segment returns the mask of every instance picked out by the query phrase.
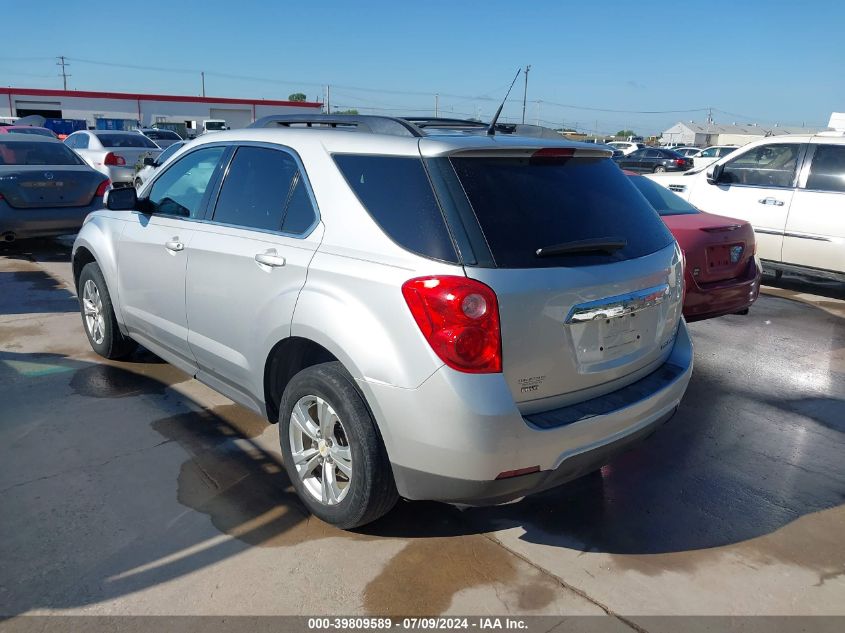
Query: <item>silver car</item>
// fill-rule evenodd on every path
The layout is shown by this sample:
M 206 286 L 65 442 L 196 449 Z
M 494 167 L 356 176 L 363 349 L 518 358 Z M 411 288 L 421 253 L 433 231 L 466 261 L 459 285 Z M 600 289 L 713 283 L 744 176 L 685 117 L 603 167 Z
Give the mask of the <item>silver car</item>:
M 107 358 L 125 357 L 140 344 L 235 401 L 279 423 L 284 466 L 304 504 L 319 518 L 346 529 L 384 515 L 400 497 L 479 505 L 507 501 L 592 472 L 674 415 L 692 372 L 692 346 L 681 314 L 683 269 L 681 252 L 658 216 L 603 149 L 569 141 L 436 130 L 429 134 L 405 120 L 377 116 L 270 116 L 249 128 L 203 136 L 170 160 L 140 189 L 110 190 L 104 210 L 91 215 L 73 245 L 73 268 L 85 330 L 94 350 Z
M 109 177 L 114 186 L 133 186 L 136 171 L 143 165 L 144 159 L 157 157 L 163 151 L 149 138 L 135 131 L 115 131 L 98 130 L 94 131 L 78 131 L 68 136 L 63 143 L 71 148 L 89 165 L 101 173 Z

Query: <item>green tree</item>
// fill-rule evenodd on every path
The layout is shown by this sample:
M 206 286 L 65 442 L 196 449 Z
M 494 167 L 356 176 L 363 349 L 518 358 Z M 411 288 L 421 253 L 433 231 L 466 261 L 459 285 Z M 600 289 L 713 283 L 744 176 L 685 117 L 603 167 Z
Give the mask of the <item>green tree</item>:
M 636 136 L 636 133 L 632 130 L 621 130 L 617 132 L 615 136 L 620 137 Z
M 307 100 L 306 94 L 299 92 L 288 95 L 288 100 L 295 102 L 303 102 Z
M 346 110 L 335 110 L 334 114 L 345 115 L 358 115 L 359 111 L 356 109 L 348 109 Z

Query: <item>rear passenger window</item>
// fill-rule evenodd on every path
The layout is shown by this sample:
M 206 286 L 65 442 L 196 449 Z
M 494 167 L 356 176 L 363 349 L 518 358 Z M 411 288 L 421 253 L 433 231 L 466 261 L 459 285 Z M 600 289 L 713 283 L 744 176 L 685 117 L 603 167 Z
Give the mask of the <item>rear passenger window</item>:
M 240 147 L 233 158 L 221 190 L 214 213 L 213 221 L 243 227 L 263 230 L 280 231 L 285 208 L 291 188 L 292 180 L 298 169 L 297 163 L 291 155 L 284 151 L 254 147 Z
M 404 248 L 424 256 L 450 262 L 457 262 L 457 255 L 440 209 L 437 203 L 421 159 L 405 157 L 358 155 L 335 155 L 334 159 L 347 182 L 371 216 L 384 232 L 395 242 Z
M 845 145 L 818 145 L 816 149 L 812 161 L 806 187 L 808 189 L 839 192 L 845 192 Z
M 298 173 L 295 179 L 292 192 L 288 201 L 282 227 L 282 231 L 286 233 L 297 234 L 303 234 L 311 227 L 314 222 L 316 215 L 306 186 L 301 173 Z

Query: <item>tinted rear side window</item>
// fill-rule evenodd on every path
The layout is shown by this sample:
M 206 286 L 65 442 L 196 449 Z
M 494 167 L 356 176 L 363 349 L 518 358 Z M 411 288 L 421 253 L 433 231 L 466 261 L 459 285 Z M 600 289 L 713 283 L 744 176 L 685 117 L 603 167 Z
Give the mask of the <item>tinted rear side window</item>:
M 699 213 L 699 211 L 685 200 L 671 191 L 647 178 L 643 176 L 630 176 L 631 181 L 648 201 L 655 210 L 662 216 Z
M 533 163 L 527 158 L 452 158 L 452 163 L 467 194 L 498 266 L 509 268 L 530 268 L 600 264 L 639 257 L 655 252 L 671 244 L 673 239 L 658 215 L 612 160 L 603 158 L 571 158 L 549 163 Z M 619 236 L 627 240 L 628 245 L 612 254 L 575 254 L 540 258 L 536 256 L 537 249 L 567 242 Z
M 285 207 L 290 191 L 292 179 L 299 169 L 295 159 L 289 154 L 283 151 L 253 147 L 240 147 L 233 158 L 220 193 L 213 217 L 213 221 L 248 228 L 275 231 L 280 231 Z
M 815 150 L 806 187 L 808 189 L 828 191 L 845 192 L 845 145 L 818 145 Z
M 335 155 L 334 159 L 348 183 L 377 224 L 391 239 L 404 248 L 427 257 L 450 262 L 457 262 L 456 252 L 421 159 L 417 158 L 361 155 Z

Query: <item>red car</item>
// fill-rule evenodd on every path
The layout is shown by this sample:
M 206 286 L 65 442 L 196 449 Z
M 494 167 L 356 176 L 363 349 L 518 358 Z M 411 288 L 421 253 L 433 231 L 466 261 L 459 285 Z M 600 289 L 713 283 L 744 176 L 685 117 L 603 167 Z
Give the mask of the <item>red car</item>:
M 756 254 L 756 242 L 752 226 L 746 221 L 702 212 L 672 192 L 644 176 L 626 172 L 634 184 L 657 211 L 680 245 L 686 260 L 684 315 L 689 322 L 731 314 L 745 314 L 759 295 L 762 268 Z

